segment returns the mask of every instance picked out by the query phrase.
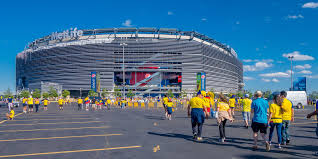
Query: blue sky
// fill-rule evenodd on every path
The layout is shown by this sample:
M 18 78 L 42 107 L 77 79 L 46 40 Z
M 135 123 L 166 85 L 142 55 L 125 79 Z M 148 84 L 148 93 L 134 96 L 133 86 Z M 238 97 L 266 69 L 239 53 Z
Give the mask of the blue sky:
M 0 7 L 1 22 L 0 29 L 0 66 L 2 74 L 0 81 L 0 92 L 6 89 L 15 87 L 15 57 L 18 52 L 22 51 L 27 43 L 56 31 L 61 31 L 71 28 L 85 29 L 119 27 L 149 27 L 176 28 L 189 31 L 194 30 L 213 38 L 234 48 L 243 62 L 245 70 L 244 74 L 245 78 L 246 89 L 253 90 L 275 90 L 288 89 L 290 85 L 290 63 L 284 55 L 295 55 L 294 77 L 308 76 L 308 91 L 318 90 L 318 69 L 317 65 L 318 51 L 318 0 L 313 1 L 299 0 L 270 0 L 256 1 L 250 0 L 240 1 L 236 0 L 208 1 L 197 0 L 193 1 L 150 0 L 126 1 L 99 1 L 95 0 L 85 1 L 78 0 L 74 1 L 57 0 L 51 1 L 12 1 L 3 1 Z

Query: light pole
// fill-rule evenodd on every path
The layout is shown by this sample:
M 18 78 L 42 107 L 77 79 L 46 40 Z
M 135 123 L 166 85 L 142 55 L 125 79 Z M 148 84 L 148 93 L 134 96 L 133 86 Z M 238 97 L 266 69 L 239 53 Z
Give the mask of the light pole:
M 291 79 L 291 91 L 293 91 L 293 68 L 292 63 L 294 56 L 288 56 L 288 58 L 291 62 L 291 73 L 290 71 Z
M 122 58 L 123 62 L 123 96 L 125 100 L 125 65 L 124 50 L 125 46 L 129 45 L 125 43 L 120 43 L 120 46 L 124 47 L 123 48 L 123 60 Z

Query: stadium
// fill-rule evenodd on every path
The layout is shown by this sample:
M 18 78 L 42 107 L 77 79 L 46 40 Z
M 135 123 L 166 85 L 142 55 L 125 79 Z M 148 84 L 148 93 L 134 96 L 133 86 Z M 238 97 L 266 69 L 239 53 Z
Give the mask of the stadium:
M 40 89 L 43 91 L 45 85 L 53 85 L 70 91 L 72 96 L 86 95 L 91 88 L 98 92 L 101 89 L 106 89 L 110 91 L 121 90 L 130 91 L 141 96 L 145 96 L 149 95 L 154 96 L 162 95 L 170 91 L 177 95 L 182 91 L 194 93 L 192 92 L 197 89 L 197 74 L 202 72 L 202 78 L 205 78 L 205 89 L 221 92 L 236 92 L 243 89 L 243 70 L 242 63 L 238 58 L 237 54 L 232 48 L 204 35 L 194 31 L 181 31 L 176 29 L 156 28 L 117 28 L 101 29 L 79 30 L 76 28 L 60 32 L 55 32 L 49 35 L 31 42 L 26 46 L 25 50 L 17 54 L 16 59 L 16 90 L 29 89 L 29 90 Z

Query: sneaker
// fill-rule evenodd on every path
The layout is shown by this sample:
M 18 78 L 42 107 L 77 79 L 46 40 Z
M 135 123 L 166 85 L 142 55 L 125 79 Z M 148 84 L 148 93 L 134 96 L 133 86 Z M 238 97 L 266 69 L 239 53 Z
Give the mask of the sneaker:
M 193 137 L 193 139 L 197 139 L 197 134 L 194 134 Z
M 197 141 L 202 141 L 203 140 L 202 137 L 197 137 Z
M 277 147 L 278 149 L 282 149 L 282 148 L 279 144 Z
M 254 145 L 252 148 L 254 152 L 255 151 L 258 149 L 258 148 L 259 147 Z
M 271 147 L 270 149 L 270 145 L 267 141 L 266 146 L 266 151 L 270 151 Z
M 270 147 L 272 145 L 270 140 L 269 143 Z
M 290 140 L 288 139 L 287 138 L 286 144 L 289 145 L 290 144 Z
M 219 142 L 224 143 L 225 142 L 225 138 L 221 138 L 220 140 L 219 138 Z
M 318 152 L 314 152 L 316 153 L 313 155 L 318 156 Z

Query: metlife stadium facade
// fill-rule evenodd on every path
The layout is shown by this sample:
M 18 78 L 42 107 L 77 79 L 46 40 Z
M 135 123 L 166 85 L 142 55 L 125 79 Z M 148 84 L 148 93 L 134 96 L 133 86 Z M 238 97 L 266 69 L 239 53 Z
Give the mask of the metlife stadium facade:
M 78 96 L 80 91 L 84 93 L 91 89 L 91 80 L 92 72 L 98 72 L 100 81 L 100 87 L 108 90 L 121 89 L 125 88 L 126 92 L 131 91 L 139 95 L 152 95 L 154 96 L 165 93 L 169 90 L 177 94 L 184 90 L 188 92 L 192 92 L 196 89 L 197 83 L 197 73 L 202 72 L 206 73 L 206 89 L 209 90 L 212 88 L 216 91 L 229 92 L 235 92 L 242 89 L 243 85 L 243 71 L 242 64 L 238 58 L 236 53 L 233 49 L 218 42 L 206 36 L 193 31 L 178 31 L 177 29 L 135 28 L 118 28 L 83 30 L 78 30 L 75 28 L 60 33 L 56 32 L 50 35 L 34 41 L 27 46 L 25 50 L 20 53 L 16 56 L 16 84 L 17 90 L 26 89 L 41 89 L 41 83 L 46 82 L 56 83 L 60 85 L 65 89 L 70 90 L 73 96 Z

